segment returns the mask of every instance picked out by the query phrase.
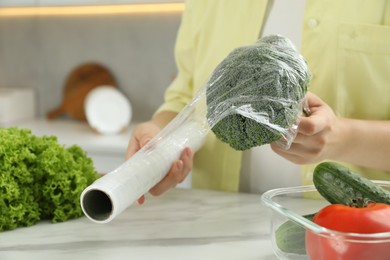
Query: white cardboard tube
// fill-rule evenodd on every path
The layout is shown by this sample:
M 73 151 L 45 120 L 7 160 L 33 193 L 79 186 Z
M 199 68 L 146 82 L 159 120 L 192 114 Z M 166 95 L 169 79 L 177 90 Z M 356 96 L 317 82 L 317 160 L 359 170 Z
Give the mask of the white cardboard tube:
M 178 159 L 182 150 L 186 147 L 190 147 L 194 152 L 202 146 L 205 139 L 206 133 L 203 125 L 195 122 L 187 122 L 176 127 L 171 133 L 161 137 L 156 136 L 144 147 L 115 170 L 105 175 L 86 188 L 82 193 L 80 199 L 82 209 L 85 215 L 91 220 L 97 223 L 106 223 L 111 221 L 139 198 L 145 194 L 165 176 L 170 168 L 173 161 Z

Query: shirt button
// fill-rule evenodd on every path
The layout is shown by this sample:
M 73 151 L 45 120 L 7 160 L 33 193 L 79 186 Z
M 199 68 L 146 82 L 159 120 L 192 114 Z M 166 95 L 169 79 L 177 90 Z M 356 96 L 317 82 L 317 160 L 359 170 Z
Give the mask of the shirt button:
M 309 28 L 313 28 L 317 27 L 319 23 L 317 19 L 312 18 L 307 21 L 307 26 L 308 24 Z

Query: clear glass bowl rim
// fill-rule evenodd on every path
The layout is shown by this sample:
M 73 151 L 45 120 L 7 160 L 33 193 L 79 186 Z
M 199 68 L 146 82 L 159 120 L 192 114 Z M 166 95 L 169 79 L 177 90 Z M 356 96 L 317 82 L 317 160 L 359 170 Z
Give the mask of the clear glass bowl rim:
M 299 186 L 283 188 L 272 189 L 266 192 L 261 195 L 261 202 L 268 207 L 300 225 L 308 229 L 312 232 L 321 236 L 336 239 L 341 237 L 345 241 L 365 243 L 377 243 L 390 242 L 390 232 L 375 233 L 369 234 L 357 233 L 341 232 L 333 230 L 320 226 L 300 215 L 284 207 L 273 200 L 276 196 L 290 194 L 306 192 L 312 191 L 316 191 L 315 185 L 306 185 L 304 186 Z M 390 181 L 374 180 L 372 181 L 381 186 L 390 187 Z

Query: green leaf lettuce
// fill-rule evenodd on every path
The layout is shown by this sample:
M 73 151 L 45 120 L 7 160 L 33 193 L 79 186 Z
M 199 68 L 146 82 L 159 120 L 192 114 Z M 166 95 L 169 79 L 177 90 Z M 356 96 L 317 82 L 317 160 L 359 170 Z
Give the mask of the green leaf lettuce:
M 94 168 L 92 161 L 80 147 L 75 145 L 67 148 L 59 143 L 55 136 L 48 136 L 38 137 L 32 134 L 29 129 L 7 128 L 0 128 L 0 231 L 10 230 L 21 226 L 30 226 L 43 219 L 49 219 L 55 223 L 82 216 L 82 212 L 79 199 L 83 190 L 99 177 Z

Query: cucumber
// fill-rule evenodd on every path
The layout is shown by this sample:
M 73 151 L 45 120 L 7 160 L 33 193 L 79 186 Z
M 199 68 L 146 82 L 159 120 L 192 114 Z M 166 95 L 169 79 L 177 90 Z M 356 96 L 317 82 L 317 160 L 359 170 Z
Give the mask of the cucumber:
M 359 175 L 343 165 L 333 162 L 324 162 L 317 165 L 313 174 L 313 179 L 314 185 L 323 198 L 332 204 L 355 205 L 358 203 L 364 203 L 373 202 L 390 204 L 390 191 L 385 189 L 377 184 L 366 178 Z M 275 242 L 278 248 L 285 253 L 298 254 L 306 254 L 305 245 L 305 235 L 306 229 L 295 222 L 290 220 L 282 224 L 275 232 Z M 312 220 L 315 214 L 304 215 L 306 219 Z
M 275 242 L 278 248 L 282 251 L 286 253 L 299 254 L 306 254 L 305 243 L 305 235 L 306 229 L 292 220 L 288 220 L 278 227 L 278 228 L 275 232 Z M 310 214 L 302 216 L 310 220 L 312 220 L 315 214 Z
M 390 192 L 382 187 L 366 178 L 359 175 L 343 165 L 333 162 L 323 162 L 316 166 L 313 175 L 313 181 L 314 185 L 320 194 L 328 201 L 333 204 L 354 205 L 358 202 L 364 202 L 362 203 L 373 202 L 390 204 Z

